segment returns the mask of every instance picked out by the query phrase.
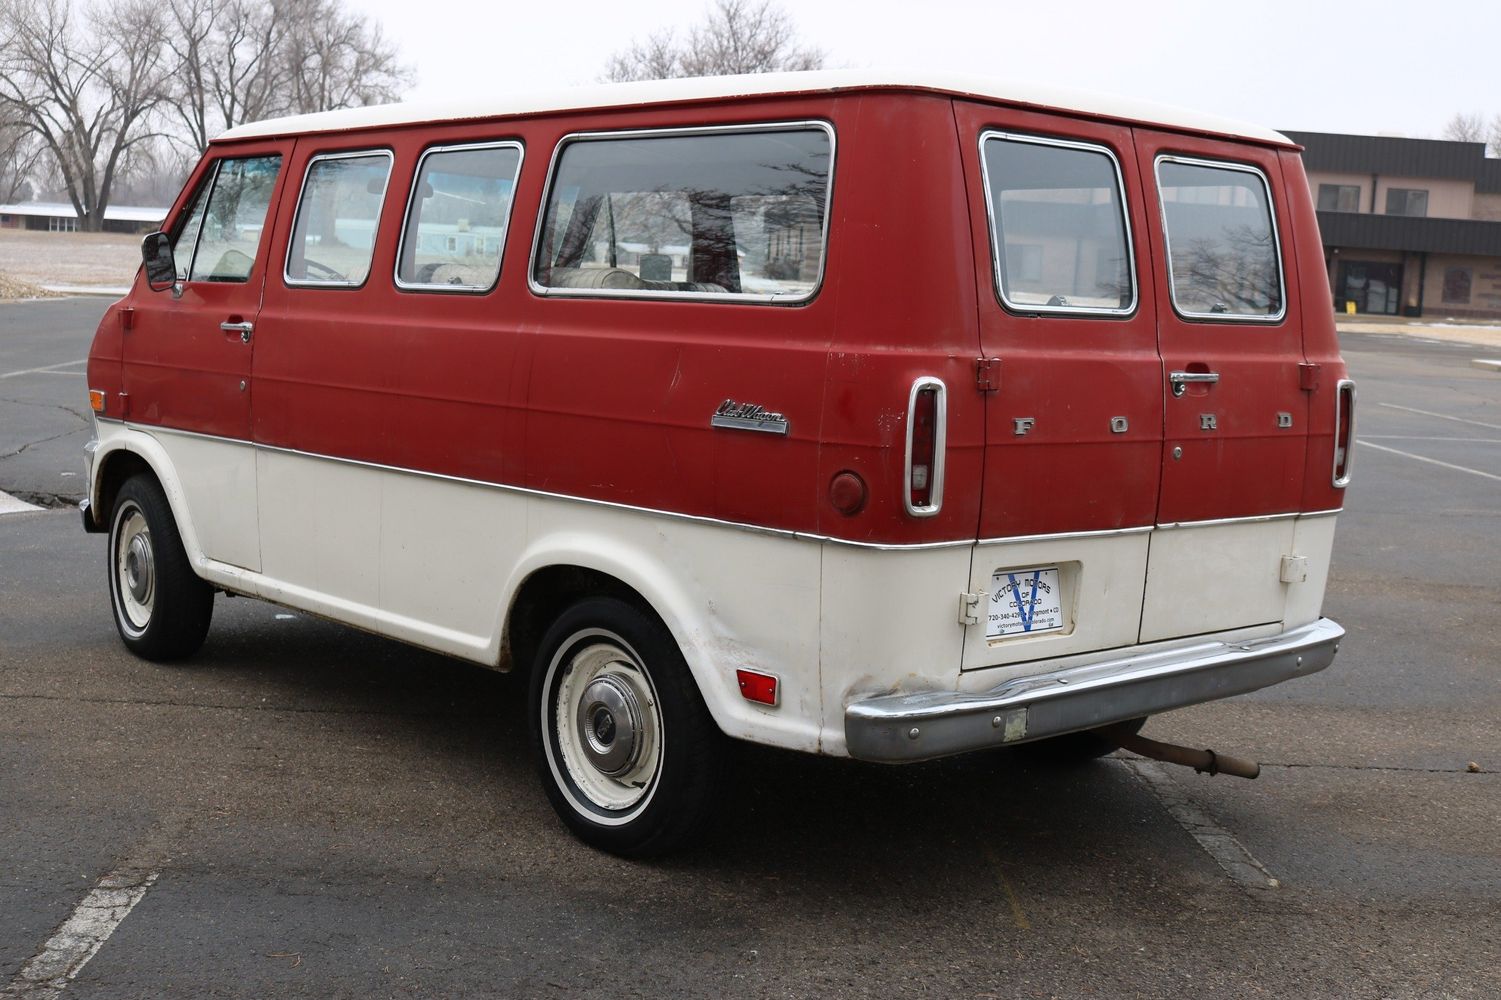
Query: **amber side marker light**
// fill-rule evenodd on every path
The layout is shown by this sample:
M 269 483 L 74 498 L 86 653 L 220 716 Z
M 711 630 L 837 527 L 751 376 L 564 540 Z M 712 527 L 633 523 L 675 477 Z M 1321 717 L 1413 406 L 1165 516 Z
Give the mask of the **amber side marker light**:
M 88 393 L 90 406 L 93 412 L 101 414 L 105 413 L 106 401 L 106 393 L 101 390 L 90 389 Z
M 771 675 L 739 668 L 736 672 L 738 682 L 742 695 L 749 701 L 775 707 L 778 702 L 778 679 Z

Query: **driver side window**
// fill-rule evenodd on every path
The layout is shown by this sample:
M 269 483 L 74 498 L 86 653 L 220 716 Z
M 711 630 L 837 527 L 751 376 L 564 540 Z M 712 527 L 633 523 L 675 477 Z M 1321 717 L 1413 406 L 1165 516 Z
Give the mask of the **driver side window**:
M 179 280 L 244 283 L 248 280 L 261 239 L 281 161 L 280 155 L 253 158 L 225 160 L 216 165 L 212 179 L 199 195 L 174 248 Z

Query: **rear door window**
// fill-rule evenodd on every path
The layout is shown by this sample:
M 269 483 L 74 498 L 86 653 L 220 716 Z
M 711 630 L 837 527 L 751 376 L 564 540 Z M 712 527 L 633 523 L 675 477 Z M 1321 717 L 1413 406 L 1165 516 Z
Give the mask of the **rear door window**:
M 368 277 L 376 233 L 392 162 L 391 152 L 377 151 L 320 155 L 309 162 L 288 252 L 285 276 L 288 285 L 346 287 L 361 286 Z
M 523 150 L 517 142 L 427 149 L 420 162 L 403 230 L 396 277 L 398 286 L 409 289 L 452 291 L 483 291 L 495 286 Z
M 1280 321 L 1284 311 L 1284 289 L 1277 237 L 1267 181 L 1259 170 L 1250 166 L 1161 155 L 1155 162 L 1169 264 L 1170 287 L 1175 309 L 1182 316 L 1193 319 Z
M 1018 313 L 1127 314 L 1136 308 L 1136 280 L 1118 162 L 1113 152 L 1104 146 L 1051 138 L 990 132 L 981 137 L 982 159 L 991 227 L 997 287 L 1004 305 Z
M 813 122 L 721 129 L 582 135 L 566 138 L 557 157 L 535 255 L 532 287 L 543 294 L 613 295 L 796 302 L 813 296 L 823 272 L 834 143 L 830 127 Z

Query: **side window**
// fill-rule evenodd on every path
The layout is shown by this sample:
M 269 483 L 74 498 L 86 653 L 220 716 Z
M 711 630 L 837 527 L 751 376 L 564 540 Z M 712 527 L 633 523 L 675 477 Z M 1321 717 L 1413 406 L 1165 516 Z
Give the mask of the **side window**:
M 369 273 L 377 227 L 393 158 L 388 150 L 320 155 L 310 161 L 304 182 L 288 252 L 285 275 L 288 284 L 330 287 L 355 287 L 363 284 Z
M 980 137 L 998 292 L 1004 304 L 1012 310 L 1029 313 L 1128 314 L 1136 305 L 1135 271 L 1118 163 L 1109 148 L 1085 143 L 991 132 Z
M 281 162 L 279 155 L 247 159 L 227 160 L 219 164 L 204 213 L 195 215 L 198 226 L 196 249 L 191 256 L 188 281 L 244 282 L 248 280 L 262 235 Z
M 426 150 L 420 162 L 403 229 L 395 281 L 402 288 L 456 291 L 483 291 L 492 288 L 498 279 L 502 251 L 522 154 L 519 143 L 501 143 L 460 147 L 442 147 Z
M 1319 184 L 1317 207 L 1320 211 L 1359 212 L 1360 187 L 1356 185 Z
M 1418 189 L 1392 188 L 1387 191 L 1386 206 L 1386 214 L 1414 217 L 1427 217 L 1428 189 Z
M 566 294 L 644 295 L 788 302 L 806 300 L 816 292 L 823 270 L 833 154 L 833 134 L 825 124 L 799 123 L 725 131 L 683 130 L 654 134 L 587 135 L 565 138 L 554 170 L 534 259 L 533 282 L 538 290 L 567 290 Z
M 1185 318 L 1279 320 L 1284 312 L 1282 273 L 1268 186 L 1264 176 L 1253 167 L 1159 156 L 1156 169 L 1169 262 L 1169 276 L 1174 306 Z

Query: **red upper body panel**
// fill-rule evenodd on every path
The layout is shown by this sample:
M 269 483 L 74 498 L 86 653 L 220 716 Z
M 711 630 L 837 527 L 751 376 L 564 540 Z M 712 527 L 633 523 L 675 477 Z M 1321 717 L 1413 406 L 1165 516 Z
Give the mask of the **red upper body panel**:
M 890 91 L 725 100 L 691 107 L 626 108 L 216 143 L 172 210 L 168 228 L 178 227 L 212 159 L 280 153 L 284 160 L 249 283 L 186 282 L 180 297 L 137 287 L 106 315 L 90 357 L 90 386 L 129 395 L 129 420 L 321 455 L 662 511 L 876 543 L 904 544 L 1092 530 L 1339 506 L 1339 493 L 1327 486 L 1339 361 L 1311 202 L 1296 152 L 952 99 L 942 94 Z M 829 123 L 836 138 L 824 276 L 815 296 L 801 304 L 542 296 L 527 278 L 550 162 L 559 141 L 571 133 L 812 120 Z M 1076 139 L 1110 148 L 1121 169 L 1139 294 L 1131 315 L 1107 319 L 1017 315 L 998 300 L 978 142 L 988 128 Z M 1162 150 L 1254 164 L 1269 180 L 1282 244 L 1288 311 L 1279 324 L 1189 324 L 1176 317 L 1168 299 L 1152 160 Z M 513 139 L 525 148 L 495 289 L 471 295 L 401 289 L 393 281 L 399 232 L 419 156 L 430 146 Z M 310 159 L 322 153 L 388 149 L 394 157 L 366 282 L 359 288 L 295 288 L 283 279 L 292 220 Z M 937 515 L 916 518 L 903 507 L 907 405 L 913 381 L 926 375 L 946 384 L 946 478 Z M 710 415 L 728 398 L 785 414 L 786 436 L 710 428 Z M 1201 406 L 1167 396 L 1166 371 L 1194 364 L 1216 365 L 1224 377 Z M 852 470 L 868 484 L 869 502 L 849 517 L 828 501 L 830 480 Z M 987 393 L 975 381 L 977 358 L 999 358 L 999 389 Z M 218 327 L 242 320 L 255 324 L 249 344 Z M 1317 388 L 1299 388 L 1304 360 L 1320 367 Z M 1199 430 L 1200 411 L 1221 414 L 1216 435 Z M 1295 428 L 1275 430 L 1279 411 L 1295 412 Z

